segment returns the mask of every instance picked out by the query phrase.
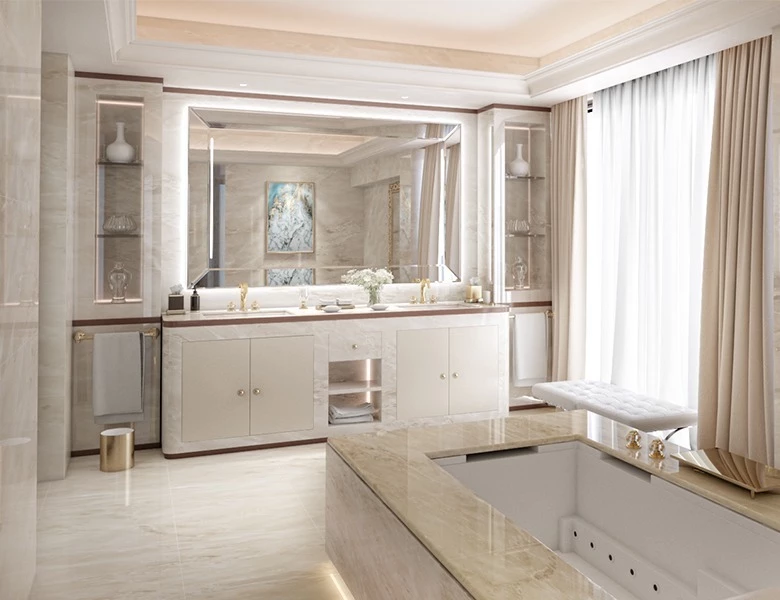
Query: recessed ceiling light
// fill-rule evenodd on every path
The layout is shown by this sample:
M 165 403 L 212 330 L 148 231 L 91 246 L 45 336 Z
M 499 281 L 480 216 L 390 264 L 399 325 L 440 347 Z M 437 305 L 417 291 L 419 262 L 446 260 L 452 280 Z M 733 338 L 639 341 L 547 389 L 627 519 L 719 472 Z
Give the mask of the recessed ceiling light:
M 402 98 L 400 99 L 409 99 L 409 96 L 405 95 L 400 97 Z
M 247 87 L 248 84 L 246 83 L 240 83 L 239 86 L 242 87 Z

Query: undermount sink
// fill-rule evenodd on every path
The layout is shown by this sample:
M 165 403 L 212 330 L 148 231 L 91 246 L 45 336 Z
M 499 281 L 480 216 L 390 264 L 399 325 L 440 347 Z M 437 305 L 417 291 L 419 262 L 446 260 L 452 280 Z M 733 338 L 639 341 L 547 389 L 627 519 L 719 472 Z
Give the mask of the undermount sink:
M 244 311 L 234 310 L 235 311 L 221 310 L 206 310 L 199 312 L 203 317 L 214 318 L 221 318 L 268 317 L 289 316 L 293 314 L 290 311 L 282 309 L 262 309 L 253 311 L 251 310 Z

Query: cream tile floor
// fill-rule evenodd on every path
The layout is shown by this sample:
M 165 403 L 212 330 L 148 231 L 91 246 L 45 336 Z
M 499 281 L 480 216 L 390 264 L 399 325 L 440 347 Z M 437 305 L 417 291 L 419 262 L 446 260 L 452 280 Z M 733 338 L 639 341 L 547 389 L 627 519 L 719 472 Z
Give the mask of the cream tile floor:
M 316 445 L 166 461 L 158 451 L 136 452 L 136 467 L 129 471 L 111 474 L 99 472 L 97 456 L 73 459 L 67 479 L 39 485 L 38 573 L 30 600 L 344 600 L 325 549 L 325 445 Z

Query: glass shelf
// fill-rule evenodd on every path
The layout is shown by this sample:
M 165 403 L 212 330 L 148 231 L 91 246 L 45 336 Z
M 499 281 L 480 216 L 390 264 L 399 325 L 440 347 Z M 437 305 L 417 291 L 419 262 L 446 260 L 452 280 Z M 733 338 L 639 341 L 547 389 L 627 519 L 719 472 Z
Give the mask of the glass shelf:
M 97 161 L 97 165 L 101 166 L 120 167 L 143 167 L 143 161 L 137 161 L 128 163 L 112 162 L 104 160 Z
M 130 233 L 104 233 L 95 235 L 98 238 L 138 238 L 142 237 L 142 234 Z
M 514 233 L 507 233 L 504 235 L 508 238 L 537 238 L 544 237 L 547 235 L 544 233 L 532 233 L 516 232 Z

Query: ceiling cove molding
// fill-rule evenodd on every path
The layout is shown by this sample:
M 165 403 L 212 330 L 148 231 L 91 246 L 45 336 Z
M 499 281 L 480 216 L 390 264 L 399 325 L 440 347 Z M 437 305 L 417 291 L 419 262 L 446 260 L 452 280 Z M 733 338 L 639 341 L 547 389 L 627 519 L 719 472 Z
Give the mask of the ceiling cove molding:
M 718 0 L 713 2 L 695 4 L 677 11 L 637 29 L 595 45 L 587 50 L 539 69 L 526 77 L 532 99 L 540 99 L 548 95 L 556 102 L 591 92 L 673 66 L 771 33 L 772 24 L 780 22 L 780 5 L 770 2 L 735 2 L 728 0 Z M 607 71 L 611 72 L 612 77 L 602 77 Z M 555 91 L 570 90 L 558 95 Z
M 113 63 L 118 65 L 118 56 L 120 51 L 131 43 L 136 40 L 136 0 L 103 0 L 106 13 L 106 18 L 111 57 Z

